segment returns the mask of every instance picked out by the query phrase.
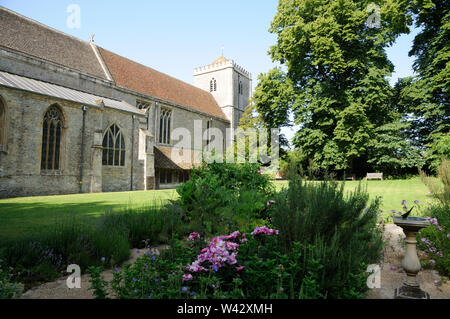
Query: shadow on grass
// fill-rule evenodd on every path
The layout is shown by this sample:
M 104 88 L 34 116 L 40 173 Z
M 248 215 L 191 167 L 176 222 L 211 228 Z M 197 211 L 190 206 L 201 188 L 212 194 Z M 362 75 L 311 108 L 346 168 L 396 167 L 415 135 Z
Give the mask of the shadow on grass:
M 128 204 L 120 205 L 113 205 L 104 201 L 94 201 L 86 203 L 57 203 L 53 204 L 46 202 L 28 202 L 0 203 L 0 245 L 7 243 L 9 241 L 44 233 L 50 231 L 56 223 L 66 218 L 72 217 L 76 214 L 81 220 L 87 224 L 92 224 L 103 214 L 108 211 L 118 211 L 127 208 Z

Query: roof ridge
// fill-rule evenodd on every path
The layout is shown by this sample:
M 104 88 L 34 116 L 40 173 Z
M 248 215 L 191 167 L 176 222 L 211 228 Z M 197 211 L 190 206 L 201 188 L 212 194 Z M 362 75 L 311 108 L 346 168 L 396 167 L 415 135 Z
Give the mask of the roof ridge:
M 73 39 L 83 43 L 85 44 L 89 44 L 89 42 L 80 39 L 74 36 L 61 31 L 49 26 L 31 18 L 25 16 L 19 13 L 0 5 L 0 9 L 4 10 L 21 18 L 33 23 L 57 33 L 62 35 Z
M 186 82 L 168 74 L 157 70 L 153 68 L 139 62 L 133 60 L 124 56 L 109 50 L 97 45 L 97 47 L 116 55 L 127 60 L 131 62 L 139 65 L 152 70 L 158 73 L 166 76 L 170 78 L 183 83 L 191 87 L 206 93 L 210 94 L 210 92 L 208 92 L 192 84 Z

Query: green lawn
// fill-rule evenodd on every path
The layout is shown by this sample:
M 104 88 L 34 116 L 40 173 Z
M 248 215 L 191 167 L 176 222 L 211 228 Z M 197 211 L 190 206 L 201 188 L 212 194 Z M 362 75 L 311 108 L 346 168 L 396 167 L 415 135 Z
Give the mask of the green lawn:
M 419 200 L 419 205 L 423 207 L 432 200 L 427 188 L 421 181 L 419 177 L 411 179 L 405 180 L 386 180 L 382 181 L 378 180 L 361 181 L 361 186 L 366 187 L 367 185 L 367 190 L 371 198 L 375 198 L 377 196 L 382 196 L 382 202 L 381 209 L 383 209 L 383 216 L 390 216 L 393 209 L 397 211 L 402 209 L 401 200 L 406 200 L 409 207 L 413 204 L 415 200 Z M 351 191 L 355 189 L 360 182 L 358 181 L 347 181 L 345 184 L 345 191 Z M 277 181 L 275 184 L 278 190 L 287 185 L 287 181 Z
M 111 209 L 115 210 L 126 207 L 138 207 L 148 205 L 158 205 L 169 199 L 175 199 L 177 195 L 175 190 L 160 190 L 156 191 L 144 191 L 113 193 L 79 194 L 72 195 L 32 197 L 5 199 L 0 200 L 0 241 L 20 237 L 36 232 L 44 231 L 51 228 L 57 218 L 73 212 L 94 218 Z M 368 191 L 372 198 L 376 196 L 383 196 L 382 208 L 386 217 L 392 209 L 401 209 L 401 202 L 404 198 L 411 205 L 415 199 L 423 205 L 430 200 L 427 189 L 418 178 L 407 180 L 363 181 L 362 185 L 367 185 Z M 359 183 L 351 181 L 345 183 L 345 190 L 352 191 Z M 281 181 L 275 183 L 277 189 L 287 186 L 287 182 Z
M 28 234 L 47 230 L 54 224 L 56 219 L 67 214 L 75 213 L 94 218 L 99 216 L 109 210 L 116 210 L 129 207 L 137 207 L 149 205 L 159 205 L 169 199 L 175 199 L 177 195 L 175 190 L 159 190 L 155 191 L 145 191 L 125 192 L 82 194 L 29 197 L 6 199 L 0 199 L 0 242 L 17 237 L 22 237 Z

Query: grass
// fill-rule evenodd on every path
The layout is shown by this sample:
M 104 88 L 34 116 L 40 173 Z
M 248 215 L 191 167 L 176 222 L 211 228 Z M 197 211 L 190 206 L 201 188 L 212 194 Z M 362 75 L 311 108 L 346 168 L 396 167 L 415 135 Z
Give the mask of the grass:
M 0 200 L 0 242 L 30 235 L 36 233 L 48 231 L 55 223 L 57 219 L 71 213 L 77 213 L 94 220 L 107 211 L 114 210 L 141 208 L 150 205 L 161 204 L 170 199 L 176 199 L 178 195 L 175 190 L 159 190 L 155 191 L 143 191 L 112 193 L 78 194 L 70 195 L 30 197 L 6 199 Z M 382 196 L 383 217 L 389 216 L 392 209 L 401 210 L 401 200 L 406 200 L 408 204 L 412 204 L 414 200 L 419 200 L 421 207 L 431 200 L 426 187 L 418 178 L 405 180 L 363 181 L 361 185 L 366 186 L 371 197 Z M 355 181 L 347 181 L 345 185 L 345 190 L 350 191 L 356 188 L 359 182 Z M 287 181 L 278 181 L 274 184 L 278 190 L 287 185 Z
M 9 240 L 47 231 L 55 224 L 55 221 L 72 213 L 76 213 L 92 219 L 96 219 L 104 213 L 112 210 L 117 211 L 121 210 L 139 208 L 147 206 L 160 205 L 171 199 L 175 199 L 177 195 L 175 190 L 159 190 L 155 191 L 146 191 L 103 193 L 29 197 L 5 199 L 0 199 L 0 243 Z
M 361 186 L 366 187 L 371 199 L 375 198 L 377 196 L 382 196 L 382 200 L 381 209 L 383 210 L 382 217 L 386 218 L 392 215 L 391 210 L 402 211 L 401 201 L 406 199 L 407 203 L 407 207 L 411 207 L 415 200 L 418 200 L 421 208 L 426 207 L 433 199 L 428 193 L 428 189 L 421 181 L 419 177 L 410 179 L 404 180 L 386 180 L 382 181 L 378 180 L 361 181 Z M 345 191 L 351 191 L 357 188 L 359 181 L 345 181 Z M 280 189 L 288 184 L 288 181 L 276 181 L 275 185 L 277 189 Z M 410 215 L 417 215 L 418 211 L 415 209 Z

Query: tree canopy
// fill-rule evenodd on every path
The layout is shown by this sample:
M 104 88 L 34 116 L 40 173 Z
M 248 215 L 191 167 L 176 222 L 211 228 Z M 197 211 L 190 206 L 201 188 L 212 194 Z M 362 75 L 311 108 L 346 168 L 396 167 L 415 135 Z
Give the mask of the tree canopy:
M 388 0 L 372 1 L 350 0 L 280 0 L 269 31 L 277 35 L 277 43 L 268 50 L 273 61 L 279 62 L 283 66 L 260 75 L 254 96 L 254 107 L 266 124 L 271 127 L 280 127 L 295 124 L 299 127 L 293 140 L 294 147 L 302 152 L 306 164 L 311 163 L 324 171 L 342 171 L 363 174 L 369 170 L 397 172 L 406 168 L 420 167 L 423 163 L 420 137 L 448 132 L 448 108 L 446 104 L 449 73 L 448 66 L 448 9 L 441 12 L 439 18 L 446 23 L 436 23 L 430 15 L 438 15 L 436 11 L 444 8 L 447 1 L 440 1 L 439 7 L 428 0 Z M 415 16 L 417 26 L 428 25 L 427 19 L 432 19 L 433 41 L 430 34 L 416 38 L 411 54 L 419 56 L 414 66 L 416 71 L 425 74 L 418 79 L 403 79 L 393 89 L 387 80 L 395 68 L 386 55 L 385 49 L 393 44 L 399 35 L 409 32 Z M 368 23 L 375 15 L 379 15 L 379 25 Z M 294 124 L 289 121 L 289 114 L 293 114 Z M 423 80 L 426 73 L 433 81 Z M 418 98 L 425 105 L 417 105 Z M 417 121 L 423 121 L 424 125 L 418 125 Z

